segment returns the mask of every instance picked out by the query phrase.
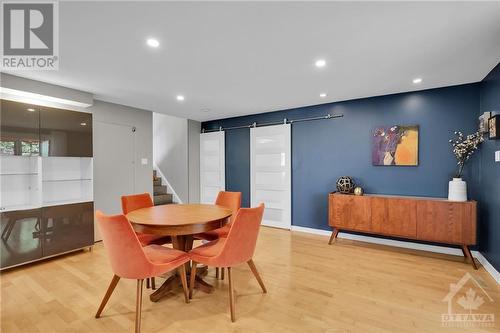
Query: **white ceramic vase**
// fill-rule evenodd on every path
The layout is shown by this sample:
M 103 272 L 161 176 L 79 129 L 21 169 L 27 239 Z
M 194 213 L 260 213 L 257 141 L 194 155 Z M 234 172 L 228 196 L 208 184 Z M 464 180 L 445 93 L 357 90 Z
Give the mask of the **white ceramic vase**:
M 453 178 L 453 180 L 449 181 L 449 187 L 448 200 L 453 201 L 458 201 L 460 202 L 467 201 L 467 185 L 465 181 L 464 181 L 460 178 Z

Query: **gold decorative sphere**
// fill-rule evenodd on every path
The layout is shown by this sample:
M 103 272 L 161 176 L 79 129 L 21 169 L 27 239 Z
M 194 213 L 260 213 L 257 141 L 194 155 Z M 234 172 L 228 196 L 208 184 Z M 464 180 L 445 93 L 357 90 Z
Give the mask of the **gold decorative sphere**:
M 355 186 L 354 193 L 355 195 L 362 196 L 364 192 L 362 188 L 362 187 L 357 186 L 356 188 Z

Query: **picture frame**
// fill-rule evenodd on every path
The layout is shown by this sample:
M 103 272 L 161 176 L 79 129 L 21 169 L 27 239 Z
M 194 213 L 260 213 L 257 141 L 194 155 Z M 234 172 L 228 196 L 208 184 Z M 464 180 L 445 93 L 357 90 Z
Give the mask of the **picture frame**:
M 479 132 L 484 134 L 489 132 L 488 123 L 489 119 L 491 116 L 491 112 L 484 112 L 483 114 L 479 116 Z
M 498 114 L 489 118 L 488 123 L 488 127 L 489 139 L 493 139 L 496 140 L 500 138 L 500 115 Z

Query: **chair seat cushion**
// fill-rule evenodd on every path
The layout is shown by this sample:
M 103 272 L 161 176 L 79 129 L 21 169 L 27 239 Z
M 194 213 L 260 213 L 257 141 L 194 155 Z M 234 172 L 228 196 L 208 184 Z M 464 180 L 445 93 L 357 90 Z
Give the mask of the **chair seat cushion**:
M 190 251 L 190 256 L 192 260 L 199 263 L 213 266 L 214 260 L 221 252 L 223 248 L 227 238 L 221 238 L 216 240 L 215 240 L 197 247 Z
M 227 236 L 230 230 L 230 224 L 226 224 L 226 225 L 220 228 L 195 235 L 194 237 L 198 239 L 206 240 L 210 241 L 215 240 L 221 238 L 227 238 Z
M 144 246 L 154 244 L 161 245 L 171 243 L 171 238 L 168 236 L 161 236 L 150 234 L 140 233 L 136 233 L 139 240 L 142 246 Z
M 144 252 L 146 256 L 152 263 L 157 264 L 161 264 L 177 260 L 179 258 L 184 257 L 188 254 L 182 251 L 170 248 L 159 245 L 154 244 L 143 247 Z
M 161 275 L 162 274 L 176 268 L 190 260 L 189 255 L 185 252 L 154 244 L 143 247 L 144 252 L 146 256 L 153 265 L 152 270 L 148 275 L 148 277 Z

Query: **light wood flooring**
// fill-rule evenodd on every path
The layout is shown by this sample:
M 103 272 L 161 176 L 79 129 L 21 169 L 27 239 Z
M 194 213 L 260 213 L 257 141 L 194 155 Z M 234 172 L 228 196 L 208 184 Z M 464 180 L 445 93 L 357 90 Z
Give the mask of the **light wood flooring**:
M 227 281 L 215 280 L 214 268 L 209 270 L 206 280 L 217 287 L 213 294 L 195 293 L 191 304 L 185 304 L 180 290 L 157 303 L 149 302 L 150 289 L 145 291 L 142 318 L 142 332 L 395 332 L 500 332 L 500 288 L 482 266 L 477 272 L 459 257 L 408 250 L 340 239 L 331 246 L 327 245 L 328 237 L 319 236 L 262 227 L 254 260 L 267 286 L 268 294 L 263 294 L 246 264 L 234 269 L 236 296 L 236 323 L 231 323 L 228 310 Z M 102 243 L 97 243 L 92 252 L 82 251 L 1 273 L 1 332 L 132 332 L 134 327 L 135 293 L 135 281 L 121 279 L 100 320 L 93 317 L 112 276 Z M 441 326 L 441 314 L 447 313 L 447 303 L 442 301 L 448 292 L 450 283 L 457 283 L 467 271 L 477 280 L 494 301 L 490 302 L 483 294 L 484 303 L 477 312 L 495 314 L 497 326 L 488 328 L 449 328 Z M 163 280 L 157 278 L 157 287 Z

